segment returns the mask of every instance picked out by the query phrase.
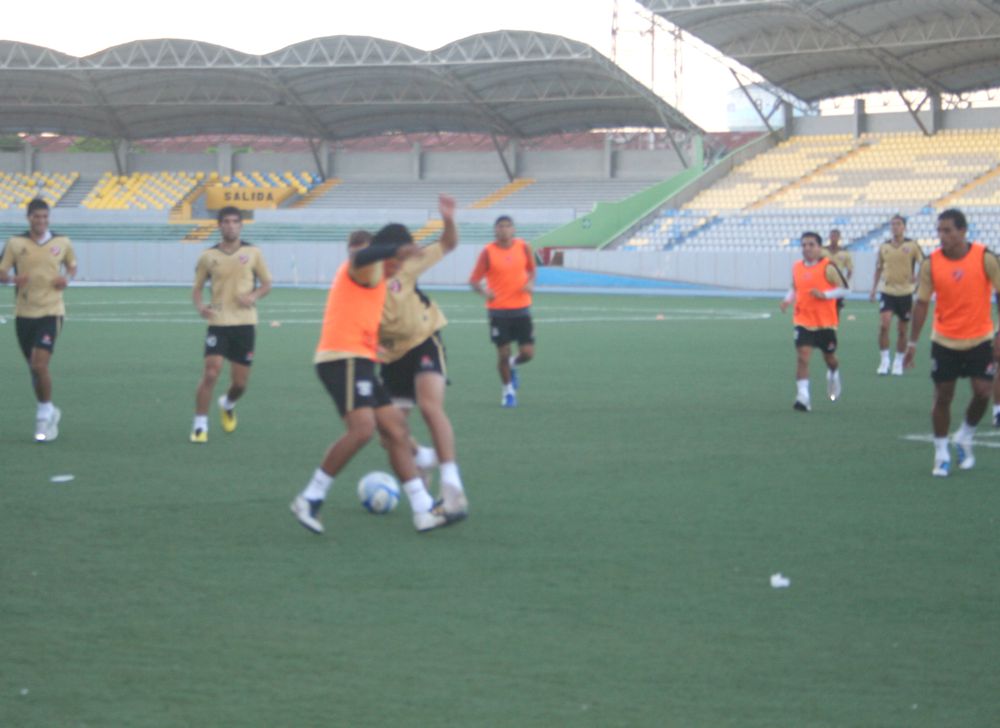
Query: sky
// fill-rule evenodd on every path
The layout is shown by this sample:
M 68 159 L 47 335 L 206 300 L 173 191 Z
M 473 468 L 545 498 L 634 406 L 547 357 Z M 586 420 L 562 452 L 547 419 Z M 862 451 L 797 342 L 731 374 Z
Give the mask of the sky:
M 492 3 L 463 0 L 330 0 L 324 3 L 303 2 L 283 4 L 292 11 L 283 13 L 281 1 L 243 0 L 173 0 L 163 3 L 138 3 L 133 0 L 46 0 L 44 18 L 33 12 L 6 13 L 0 28 L 0 39 L 29 43 L 80 56 L 133 40 L 159 38 L 181 38 L 210 42 L 253 54 L 267 53 L 304 40 L 331 35 L 363 35 L 379 37 L 430 50 L 471 35 L 502 29 L 539 31 L 561 35 L 587 43 L 608 57 L 612 56 L 611 27 L 616 0 L 506 0 Z M 656 64 L 651 63 L 650 13 L 634 0 L 618 0 L 617 63 L 708 131 L 725 130 L 726 95 L 736 84 L 726 65 L 706 46 L 689 38 L 681 45 L 682 72 L 679 89 L 674 83 L 674 54 L 670 34 L 661 26 L 654 35 Z

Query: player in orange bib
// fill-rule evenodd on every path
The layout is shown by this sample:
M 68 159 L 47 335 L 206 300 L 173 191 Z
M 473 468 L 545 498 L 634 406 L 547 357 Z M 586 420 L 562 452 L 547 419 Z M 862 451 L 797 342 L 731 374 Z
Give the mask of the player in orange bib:
M 958 377 L 969 377 L 973 393 L 962 424 L 953 436 L 961 470 L 971 469 L 975 463 L 972 446 L 975 429 L 987 409 L 1000 353 L 1000 337 L 990 314 L 994 293 L 1000 290 L 1000 261 L 982 244 L 967 241 L 967 219 L 961 211 L 949 208 L 939 215 L 937 228 L 941 246 L 923 263 L 904 366 L 913 367 L 917 343 L 927 316 L 932 295 L 937 294 L 931 338 L 931 376 L 934 383 L 934 396 L 932 414 L 935 454 L 932 475 L 939 477 L 948 477 L 951 467 L 948 433 L 950 426 L 950 410 Z
M 355 248 L 336 273 L 328 295 L 319 342 L 314 359 L 318 376 L 333 399 L 348 431 L 329 447 L 321 463 L 304 489 L 291 503 L 292 512 L 303 527 L 318 535 L 324 531 L 318 512 L 336 476 L 369 441 L 377 430 L 388 452 L 390 463 L 402 483 L 412 509 L 414 526 L 420 533 L 447 524 L 444 515 L 433 511 L 434 503 L 415 465 L 409 431 L 403 413 L 391 404 L 390 398 L 376 372 L 379 327 L 386 295 L 386 280 L 394 275 L 402 261 L 420 252 L 404 225 L 390 224 L 379 230 L 368 246 L 355 238 L 370 235 L 363 231 L 354 232 L 348 244 Z
M 498 370 L 502 385 L 501 405 L 508 408 L 517 406 L 516 390 L 520 387 L 517 367 L 530 361 L 534 355 L 534 340 L 531 313 L 532 296 L 536 273 L 534 258 L 530 245 L 522 239 L 514 237 L 515 232 L 512 219 L 507 214 L 497 218 L 494 226 L 496 239 L 484 247 L 470 276 L 469 282 L 474 291 L 485 297 L 489 315 L 490 335 L 498 354 Z M 512 340 L 518 343 L 518 353 L 514 356 L 510 350 Z
M 847 282 L 831 259 L 823 256 L 822 239 L 818 233 L 806 232 L 801 235 L 802 260 L 795 263 L 792 271 L 793 285 L 779 306 L 783 313 L 794 302 L 793 322 L 795 327 L 795 344 L 797 355 L 796 378 L 797 395 L 793 406 L 795 410 L 807 412 L 811 410 L 809 383 L 809 361 L 814 348 L 820 348 L 827 366 L 827 393 L 832 402 L 840 397 L 842 387 L 838 360 L 836 356 L 837 342 L 836 332 L 838 323 L 837 301 L 847 294 Z

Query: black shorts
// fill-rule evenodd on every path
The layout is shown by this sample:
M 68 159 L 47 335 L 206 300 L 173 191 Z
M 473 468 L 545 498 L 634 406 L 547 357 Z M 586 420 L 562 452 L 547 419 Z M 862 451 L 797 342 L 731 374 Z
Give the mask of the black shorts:
M 519 345 L 530 344 L 534 343 L 533 330 L 533 323 L 530 314 L 511 316 L 498 316 L 491 313 L 489 317 L 490 335 L 491 341 L 498 347 L 506 345 L 515 340 Z
M 957 350 L 932 342 L 931 351 L 931 378 L 935 383 L 952 382 L 961 377 L 966 377 L 992 380 L 996 374 L 997 366 L 993 358 L 992 341 L 987 341 L 967 350 Z
M 63 321 L 63 316 L 45 316 L 37 318 L 16 317 L 16 333 L 20 347 L 25 359 L 30 359 L 32 348 L 38 348 L 53 352 L 56 339 L 61 330 Z
M 913 298 L 912 294 L 902 295 L 895 295 L 884 293 L 880 293 L 880 312 L 890 312 L 902 321 L 906 322 L 910 321 Z
M 836 353 L 837 345 L 836 329 L 825 328 L 814 330 L 809 329 L 796 325 L 794 337 L 796 348 L 807 346 L 819 349 L 824 352 L 829 353 Z
M 234 326 L 208 326 L 205 342 L 205 356 L 221 356 L 234 363 L 250 367 L 254 358 L 255 336 L 255 327 L 251 325 L 236 325 Z
M 350 358 L 315 364 L 317 374 L 336 404 L 339 413 L 343 418 L 350 411 L 367 407 L 375 409 L 392 404 L 389 395 L 376 373 L 374 361 L 363 358 Z
M 386 389 L 393 400 L 409 400 L 409 405 L 416 401 L 415 385 L 416 377 L 423 373 L 437 373 L 446 377 L 446 360 L 445 349 L 438 332 L 412 349 L 400 359 L 389 364 L 382 364 L 380 373 Z

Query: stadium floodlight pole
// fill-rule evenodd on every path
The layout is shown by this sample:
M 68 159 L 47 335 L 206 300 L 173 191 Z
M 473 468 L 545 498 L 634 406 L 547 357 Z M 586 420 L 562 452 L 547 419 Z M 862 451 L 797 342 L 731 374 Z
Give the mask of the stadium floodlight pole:
M 509 182 L 513 182 L 515 178 L 514 173 L 507 160 L 503 149 L 500 144 L 495 132 L 491 131 L 490 134 L 494 145 L 506 174 Z
M 758 106 L 746 87 L 734 69 L 730 68 L 729 70 L 736 81 L 740 89 L 746 97 L 751 106 L 758 115 L 770 133 L 774 134 L 775 130 L 770 124 L 768 116 L 765 116 L 762 111 Z
M 895 90 L 897 94 L 903 102 L 914 121 L 926 136 L 933 136 L 933 132 L 929 131 L 917 113 L 930 98 L 931 92 L 928 91 L 925 96 L 916 107 L 913 107 L 901 89 L 897 88 Z

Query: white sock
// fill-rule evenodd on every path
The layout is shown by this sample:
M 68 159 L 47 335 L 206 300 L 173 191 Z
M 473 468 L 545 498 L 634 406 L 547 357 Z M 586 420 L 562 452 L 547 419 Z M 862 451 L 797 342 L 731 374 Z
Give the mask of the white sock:
M 509 366 L 512 368 L 516 368 L 516 365 L 517 355 L 513 354 L 512 353 L 509 357 Z
M 195 414 L 193 422 L 193 429 L 196 430 L 208 431 L 208 415 L 199 415 Z
M 38 403 L 37 408 L 37 413 L 36 417 L 39 419 L 49 419 L 52 415 L 54 411 L 54 404 L 50 401 L 48 402 Z
M 800 380 L 796 380 L 797 392 L 797 398 L 802 404 L 810 404 L 809 381 L 808 379 L 802 379 Z
M 234 408 L 236 403 L 230 400 L 227 393 L 219 398 L 218 402 L 220 407 L 228 411 Z
M 415 478 L 403 484 L 403 488 L 410 502 L 411 508 L 414 513 L 426 512 L 430 511 L 433 505 L 433 500 L 427 491 L 423 481 L 419 478 Z
M 509 383 L 503 386 L 503 395 L 512 394 L 516 394 L 512 384 Z
M 432 447 L 418 445 L 414 458 L 415 463 L 418 468 L 427 469 L 434 467 L 438 464 L 436 452 Z
M 321 501 L 325 500 L 327 494 L 334 481 L 334 477 L 327 474 L 319 468 L 317 468 L 308 484 L 301 494 L 305 499 L 313 501 Z
M 948 444 L 948 437 L 934 437 L 933 439 L 935 450 L 935 456 L 937 460 L 950 460 L 950 454 Z
M 886 349 L 884 350 L 880 350 L 881 357 L 881 361 L 884 365 L 888 365 L 890 361 L 890 350 Z
M 954 440 L 966 441 L 971 440 L 974 436 L 976 427 L 967 423 L 963 420 L 962 424 L 954 435 Z
M 994 416 L 1000 414 L 1000 404 L 996 404 L 993 408 L 993 412 Z
M 440 469 L 441 483 L 447 483 L 454 487 L 460 492 L 464 490 L 457 463 L 453 462 L 441 463 Z

